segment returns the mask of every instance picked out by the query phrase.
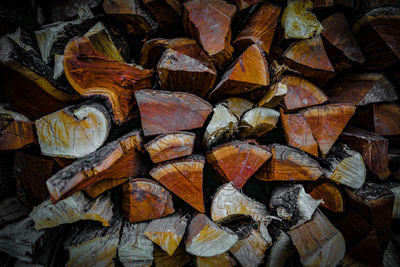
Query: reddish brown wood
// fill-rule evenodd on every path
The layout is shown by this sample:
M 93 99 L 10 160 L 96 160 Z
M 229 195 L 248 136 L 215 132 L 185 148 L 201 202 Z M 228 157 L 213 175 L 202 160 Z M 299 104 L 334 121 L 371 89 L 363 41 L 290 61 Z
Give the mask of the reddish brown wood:
M 144 0 L 143 3 L 144 5 L 154 17 L 158 23 L 160 32 L 165 33 L 171 35 L 175 35 L 181 33 L 181 11 L 182 7 L 179 0 Z
M 164 51 L 167 47 L 169 43 L 169 40 L 164 38 L 155 38 L 149 40 L 144 43 L 141 49 L 140 55 L 140 59 L 139 63 L 145 68 L 152 69 L 156 69 L 158 61 Z
M 262 2 L 262 0 L 235 0 L 236 5 L 238 6 L 239 10 L 241 10 L 241 11 L 247 8 L 260 2 Z
M 122 184 L 128 180 L 128 178 L 116 178 L 112 179 L 104 179 L 89 186 L 84 189 L 85 191 L 90 197 L 95 198 L 97 197 L 108 190 Z
M 145 136 L 174 132 L 180 130 L 188 130 L 202 127 L 207 117 L 212 112 L 212 106 L 204 100 L 194 95 L 188 93 L 148 90 L 140 90 L 134 93 L 140 112 L 141 121 L 143 130 Z
M 320 205 L 334 212 L 344 212 L 345 208 L 345 204 L 344 197 L 339 187 L 332 183 L 326 180 L 319 180 L 314 183 L 306 184 L 305 187 L 306 192 L 311 195 L 315 199 L 321 199 L 324 201 Z

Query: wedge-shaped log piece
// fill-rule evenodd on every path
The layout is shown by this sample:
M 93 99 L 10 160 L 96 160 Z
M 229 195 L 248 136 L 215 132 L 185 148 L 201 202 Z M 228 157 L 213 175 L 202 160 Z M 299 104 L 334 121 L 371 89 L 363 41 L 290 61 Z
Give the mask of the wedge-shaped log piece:
M 97 197 L 106 191 L 117 186 L 122 184 L 128 180 L 128 178 L 116 178 L 108 179 L 106 178 L 87 187 L 86 186 L 84 190 L 91 198 L 95 198 Z
M 247 99 L 243 98 L 236 97 L 232 97 L 221 101 L 217 104 L 222 104 L 225 106 L 239 119 L 243 116 L 244 113 L 254 107 L 254 103 Z
M 184 248 L 180 247 L 178 247 L 173 256 L 168 255 L 168 253 L 164 252 L 161 248 L 155 247 L 154 256 L 154 261 L 155 267 L 168 267 L 172 266 L 177 267 L 181 267 L 185 266 L 192 260 L 192 256 L 187 253 Z
M 144 234 L 145 236 L 158 245 L 171 256 L 172 256 L 178 247 L 182 239 L 186 229 L 188 222 L 187 216 L 179 213 L 176 213 L 169 216 L 151 221 L 147 228 L 145 229 Z
M 323 201 L 320 205 L 336 213 L 340 212 L 344 212 L 345 207 L 344 202 L 344 196 L 338 186 L 337 186 L 331 182 L 324 180 L 320 180 L 313 183 L 307 184 L 305 186 L 305 191 L 309 194 L 315 199 L 322 199 Z
M 205 212 L 203 196 L 203 169 L 205 161 L 203 157 L 199 155 L 194 155 L 188 157 L 159 164 L 149 172 L 151 176 L 165 186 L 169 190 L 200 212 Z
M 137 35 L 142 35 L 149 34 L 155 32 L 158 26 L 157 22 L 153 20 L 153 19 L 149 13 L 144 7 L 142 1 L 138 0 L 105 0 L 103 3 L 103 8 L 106 14 L 112 15 L 130 25 L 128 28 L 130 34 Z
M 220 142 L 230 137 L 237 131 L 238 125 L 238 120 L 236 116 L 232 113 L 226 105 L 222 104 L 217 104 L 213 110 L 213 114 L 211 119 L 207 127 L 203 136 L 203 146 L 207 149 Z
M 131 179 L 123 185 L 123 201 L 122 205 L 124 218 L 130 222 L 139 222 L 164 217 L 174 212 L 174 209 L 172 200 L 172 196 L 169 191 L 168 191 L 156 182 L 152 180 L 148 179 L 136 178 L 138 179 Z
M 281 11 L 281 7 L 266 2 L 261 5 L 249 18 L 245 26 L 239 33 L 235 40 L 234 39 L 233 45 L 239 49 L 240 51 L 244 51 L 247 47 L 253 44 L 258 44 L 264 52 L 268 54 L 274 37 L 275 31 Z M 254 2 L 254 0 L 250 2 Z
M 356 107 L 352 105 L 345 105 L 333 104 L 331 105 L 327 105 L 315 107 L 308 108 L 302 111 L 301 113 L 310 127 L 312 132 L 313 136 L 317 142 L 320 150 L 323 157 L 326 156 L 332 146 L 338 138 L 340 134 L 343 130 L 350 119 L 353 115 L 356 109 Z
M 324 175 L 332 181 L 338 183 L 343 184 L 354 189 L 358 189 L 362 187 L 365 181 L 366 177 L 366 168 L 361 154 L 351 149 L 347 146 L 342 144 L 337 144 L 332 147 L 330 151 L 325 158 L 320 160 L 320 164 L 324 169 Z
M 280 230 L 278 231 L 276 239 L 271 248 L 267 257 L 266 263 L 266 267 L 283 267 L 288 259 L 296 252 L 296 249 L 293 244 L 289 236 L 286 232 Z
M 105 56 L 100 52 L 96 50 L 89 37 L 84 36 L 70 41 L 65 48 L 64 55 L 64 68 L 65 74 L 69 82 L 76 91 L 81 95 L 85 97 L 98 96 L 104 97 L 108 102 L 112 109 L 114 122 L 119 125 L 127 121 L 133 117 L 133 110 L 135 106 L 135 102 L 133 96 L 134 91 L 146 88 L 151 88 L 152 80 L 152 71 L 140 68 L 111 59 Z
M 4 106 L 0 106 L 0 129 L 1 127 L 0 136 L 0 150 L 15 150 L 20 149 L 33 144 L 37 143 L 37 138 L 35 132 L 35 125 L 28 118 L 23 115 L 4 108 Z
M 268 63 L 264 56 L 263 51 L 255 44 L 247 48 L 229 67 L 223 75 L 216 86 L 209 95 L 209 99 L 220 99 L 227 96 L 241 94 L 253 91 L 256 89 L 269 85 L 269 70 Z
M 226 228 L 222 228 L 214 223 L 204 214 L 200 214 L 195 215 L 191 221 L 188 228 L 187 238 L 185 243 L 187 252 L 193 255 L 204 257 L 210 257 L 218 255 L 223 253 L 229 250 L 238 240 L 238 236 L 230 230 Z
M 145 229 L 148 227 L 149 223 L 147 222 L 142 222 L 136 224 L 125 222 L 123 224 L 120 242 L 119 241 L 118 248 L 118 257 L 121 262 L 124 266 L 144 266 L 147 264 L 151 265 L 154 257 L 153 256 L 154 246 L 152 241 L 147 238 L 144 234 Z M 142 265 L 138 264 L 142 263 Z
M 111 127 L 111 119 L 105 107 L 99 103 L 86 103 L 81 105 L 71 106 L 64 109 L 45 116 L 35 121 L 38 139 L 42 154 L 45 155 L 55 157 L 80 158 L 85 156 L 95 151 L 103 145 L 108 136 L 109 131 Z
M 269 131 L 275 128 L 279 118 L 279 112 L 275 110 L 268 108 L 261 107 L 257 107 L 246 112 L 240 121 L 239 126 L 239 137 L 261 137 Z
M 400 61 L 400 30 L 398 26 L 400 22 L 400 9 L 393 7 L 380 7 L 369 11 L 355 22 L 352 27 L 354 33 L 361 47 L 366 58 L 364 65 L 366 68 L 376 70 L 391 66 Z
M 394 101 L 398 99 L 398 95 L 393 84 L 381 73 L 362 73 L 360 74 L 353 74 L 344 76 L 340 81 L 334 84 L 327 89 L 328 96 L 331 103 L 344 103 L 361 106 L 373 103 L 390 101 Z
M 195 261 L 196 265 L 196 267 L 212 267 L 216 266 L 223 267 L 232 267 L 236 266 L 236 261 L 231 257 L 230 256 L 228 252 L 211 257 L 201 257 L 197 256 Z
M 254 144 L 244 141 L 235 141 L 231 142 L 225 143 L 215 147 L 207 153 L 207 160 L 226 182 L 231 182 L 235 188 L 242 188 L 248 179 L 271 157 L 271 153 L 266 150 L 265 147 Z
M 285 38 L 287 39 L 291 38 L 302 39 L 306 39 L 314 36 L 320 34 L 323 29 L 322 25 L 318 21 L 316 16 L 311 12 L 313 5 L 312 1 L 308 0 L 301 0 L 297 1 L 292 1 L 288 4 L 283 13 L 281 20 L 283 26 L 285 31 Z
M 109 143 L 98 150 L 92 153 L 87 156 L 75 161 L 70 165 L 54 174 L 46 183 L 52 201 L 56 202 L 76 192 L 104 179 L 111 179 L 135 177 L 142 175 L 148 170 L 149 166 L 140 153 L 143 149 L 142 146 L 144 141 L 140 130 L 133 130 L 124 136 L 114 141 Z
M 233 52 L 233 48 L 230 44 L 231 38 L 231 24 L 236 11 L 236 7 L 221 0 L 192 0 L 184 3 L 183 20 L 183 26 L 184 30 L 196 39 L 211 58 L 218 69 L 223 70 L 229 63 Z M 209 31 L 212 27 L 213 31 Z
M 190 132 L 181 132 L 177 132 L 168 134 L 163 134 L 158 136 L 154 139 L 144 145 L 144 147 L 150 155 L 151 158 L 154 163 L 157 163 L 174 159 L 179 158 L 185 156 L 191 155 L 193 151 L 196 135 Z
M 280 114 L 282 126 L 287 144 L 291 146 L 306 152 L 318 158 L 318 145 L 312 134 L 311 128 L 310 127 L 304 118 L 301 113 L 293 114 L 285 114 L 282 108 Z
M 231 183 L 227 183 L 219 188 L 215 194 L 213 198 L 210 211 L 212 220 L 217 223 L 220 223 L 239 218 L 249 216 L 254 220 L 258 222 L 264 221 L 268 218 L 268 214 L 267 209 L 265 205 L 252 199 L 241 193 L 236 189 L 234 187 Z
M 312 220 L 297 228 L 288 232 L 300 255 L 300 261 L 305 266 L 336 266 L 344 257 L 346 248 L 344 239 L 342 235 L 320 211 L 317 211 Z
M 285 96 L 287 93 L 287 87 L 285 84 L 278 82 L 271 86 L 266 93 L 259 101 L 257 105 L 260 107 L 273 108 L 277 106 Z
M 280 218 L 284 220 L 283 224 L 287 224 L 288 228 L 293 229 L 298 227 L 311 219 L 314 213 L 314 212 L 322 201 L 323 200 L 316 200 L 306 193 L 302 184 L 296 184 L 294 185 L 279 185 L 274 188 L 271 194 L 270 205 L 271 210 Z
M 205 121 L 212 110 L 212 106 L 204 100 L 194 95 L 187 93 L 150 90 L 141 90 L 134 93 L 139 107 L 141 120 L 143 131 L 145 136 L 154 135 L 165 133 L 169 133 L 181 130 L 190 130 L 202 127 Z
M 169 34 L 170 35 L 175 35 L 181 33 L 181 18 L 182 8 L 181 4 L 179 0 L 144 0 L 143 3 L 146 8 L 153 16 L 158 23 L 160 32 Z
M 255 174 L 255 178 L 267 181 L 296 181 L 317 180 L 322 174 L 322 169 L 316 160 L 312 158 L 305 153 L 299 150 L 290 147 L 277 144 L 270 145 L 270 151 L 272 155 L 271 160 L 262 166 Z
M 10 197 L 5 198 L 0 201 L 0 227 L 4 227 L 3 226 L 19 219 L 25 217 L 29 214 L 29 209 L 20 202 L 17 197 L 13 196 L 8 196 Z
M 113 213 L 113 205 L 110 194 L 103 195 L 93 200 L 87 197 L 81 192 L 77 192 L 70 197 L 55 204 L 52 204 L 50 200 L 46 200 L 41 204 L 33 209 L 29 216 L 35 221 L 35 228 L 38 229 L 51 228 L 59 225 L 76 222 L 82 220 L 88 220 L 99 221 L 104 226 L 109 226 Z
M 296 71 L 308 78 L 309 78 L 321 86 L 324 86 L 329 79 L 334 75 L 334 69 L 327 55 L 320 36 L 318 34 L 316 37 L 308 39 L 297 41 L 287 48 L 283 55 L 283 64 Z
M 73 226 L 64 242 L 64 248 L 69 251 L 69 260 L 66 265 L 67 267 L 78 266 L 88 266 L 92 265 L 103 266 L 114 266 L 113 261 L 117 254 L 117 250 L 119 242 L 122 223 L 121 217 L 117 215 L 114 215 L 109 227 L 103 227 L 99 224 L 92 222 L 82 222 Z

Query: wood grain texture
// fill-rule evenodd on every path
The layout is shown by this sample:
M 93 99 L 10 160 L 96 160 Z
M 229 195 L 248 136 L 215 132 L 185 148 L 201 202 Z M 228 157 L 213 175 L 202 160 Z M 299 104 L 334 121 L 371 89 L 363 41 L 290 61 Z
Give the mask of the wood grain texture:
M 274 84 L 268 89 L 268 90 L 264 96 L 259 100 L 257 106 L 260 107 L 273 108 L 277 106 L 280 103 L 287 93 L 287 86 L 284 84 L 279 82 Z
M 211 257 L 201 257 L 197 256 L 195 261 L 196 265 L 196 267 L 212 267 L 216 266 L 223 267 L 232 267 L 236 266 L 236 261 L 231 257 L 230 256 L 228 252 Z
M 324 201 L 320 205 L 334 212 L 344 212 L 345 208 L 345 199 L 343 194 L 337 185 L 331 182 L 325 180 L 321 180 L 311 184 L 305 184 L 305 191 L 309 194 L 315 199 L 321 199 Z
M 241 11 L 256 4 L 263 1 L 259 0 L 235 0 L 236 5 L 237 5 L 239 10 Z
M 283 267 L 288 259 L 296 252 L 296 249 L 293 244 L 289 236 L 285 231 L 279 230 L 275 241 L 271 247 L 266 260 L 266 267 Z
M 181 18 L 182 8 L 181 4 L 179 0 L 144 0 L 143 3 L 146 8 L 153 16 L 158 23 L 160 32 L 167 33 L 171 35 L 175 35 L 179 34 L 182 30 L 181 29 L 181 23 L 182 19 Z
M 106 178 L 91 185 L 87 187 L 86 186 L 84 190 L 91 198 L 95 198 L 97 197 L 108 190 L 109 190 L 117 186 L 122 184 L 128 180 L 128 178 L 116 178 L 108 179 Z
M 186 252 L 184 248 L 180 247 L 178 247 L 174 254 L 175 255 L 170 256 L 160 248 L 156 247 L 155 246 L 154 257 L 154 263 L 156 267 L 168 267 L 173 266 L 178 267 L 182 267 L 189 263 L 192 259 L 192 256 Z
M 243 115 L 244 113 L 254 107 L 254 103 L 251 101 L 245 98 L 235 97 L 231 97 L 218 102 L 218 104 L 221 104 L 227 107 L 231 113 L 233 113 L 239 120 Z
M 256 107 L 246 112 L 241 119 L 239 123 L 239 132 L 238 136 L 242 138 L 255 137 L 261 137 L 265 135 L 269 131 L 275 128 L 278 121 L 280 115 L 279 112 L 273 109 L 269 108 L 260 107 Z

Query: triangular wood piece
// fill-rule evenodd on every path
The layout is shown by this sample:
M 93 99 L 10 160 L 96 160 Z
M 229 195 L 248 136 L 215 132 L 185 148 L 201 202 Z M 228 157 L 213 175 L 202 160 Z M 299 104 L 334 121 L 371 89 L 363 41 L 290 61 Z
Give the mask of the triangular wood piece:
M 151 176 L 162 184 L 168 189 L 194 208 L 201 212 L 205 212 L 203 196 L 203 169 L 205 161 L 203 157 L 198 155 L 194 155 L 181 159 L 167 162 L 158 165 L 149 172 Z
M 135 93 L 136 100 L 139 107 L 142 127 L 145 136 L 175 132 L 181 130 L 190 130 L 202 127 L 209 114 L 212 112 L 212 106 L 207 102 L 201 98 L 188 93 L 150 90 L 140 90 Z
M 248 179 L 271 157 L 271 153 L 267 151 L 264 147 L 244 141 L 233 141 L 214 147 L 211 151 L 207 153 L 207 162 L 212 165 L 215 170 L 222 176 L 225 181 L 231 182 L 235 188 L 242 188 Z
M 322 106 L 313 107 L 303 110 L 301 113 L 309 125 L 312 131 L 312 133 L 319 146 L 321 153 L 323 157 L 328 153 L 330 149 L 337 139 L 356 110 L 355 106 L 346 104 L 342 105 L 331 104 Z
M 320 205 L 332 211 L 337 213 L 344 212 L 345 206 L 344 200 L 344 196 L 338 186 L 333 183 L 326 180 L 320 180 L 313 183 L 305 184 L 305 191 L 309 194 L 315 199 L 321 199 L 324 201 Z
M 251 137 L 257 138 L 262 136 L 276 127 L 280 115 L 279 112 L 273 109 L 269 108 L 260 107 L 256 107 L 246 112 L 241 119 L 239 125 L 239 132 L 238 136 L 242 138 Z
M 235 115 L 238 119 L 240 119 L 244 113 L 254 107 L 254 103 L 248 99 L 236 97 L 232 97 L 221 101 L 222 102 L 218 102 L 218 104 L 221 104 L 227 107 L 231 113 Z

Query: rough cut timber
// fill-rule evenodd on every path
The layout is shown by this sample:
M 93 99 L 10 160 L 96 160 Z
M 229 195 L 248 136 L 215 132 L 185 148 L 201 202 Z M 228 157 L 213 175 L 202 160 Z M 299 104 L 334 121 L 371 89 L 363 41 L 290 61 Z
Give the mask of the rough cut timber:
M 264 135 L 269 131 L 275 128 L 279 118 L 279 112 L 273 109 L 261 107 L 257 107 L 250 110 L 245 113 L 241 119 L 239 125 L 239 137 L 260 137 Z
M 203 169 L 205 161 L 203 156 L 198 155 L 195 155 L 159 164 L 150 171 L 149 173 L 153 178 L 161 183 L 169 190 L 200 212 L 205 212 L 203 193 Z
M 236 7 L 221 0 L 192 0 L 183 3 L 183 26 L 184 30 L 196 39 L 207 53 L 212 59 L 216 67 L 221 71 L 228 65 L 231 60 L 233 48 L 230 44 L 231 38 L 231 24 L 236 11 Z M 211 32 L 210 29 L 214 29 Z
M 259 222 L 263 221 L 267 221 L 269 215 L 267 209 L 265 205 L 252 199 L 241 193 L 236 189 L 234 187 L 231 183 L 227 183 L 220 187 L 215 194 L 212 200 L 211 208 L 210 212 L 212 220 L 217 223 L 221 223 L 235 219 L 244 217 L 249 216 L 255 221 Z
M 291 1 L 287 6 L 282 14 L 281 23 L 283 25 L 286 39 L 292 38 L 301 39 L 305 39 L 313 37 L 316 35 L 320 34 L 323 29 L 322 25 L 318 21 L 316 16 L 311 12 L 313 5 L 312 1 L 306 0 L 300 0 L 298 1 Z
M 111 59 L 105 56 L 100 52 L 96 50 L 89 37 L 85 37 L 76 38 L 70 41 L 65 48 L 63 61 L 65 74 L 69 82 L 76 91 L 84 97 L 97 96 L 105 97 L 113 112 L 113 119 L 115 123 L 119 125 L 134 117 L 133 110 L 136 107 L 133 95 L 134 91 L 146 88 L 151 88 L 153 74 L 151 70 L 141 69 L 137 67 Z
M 394 202 L 393 207 L 392 218 L 396 218 L 394 219 L 400 218 L 400 184 L 397 182 L 390 182 L 384 185 L 389 188 L 392 192 L 394 196 Z
M 174 254 L 180 243 L 182 239 L 186 229 L 189 220 L 187 216 L 180 213 L 176 213 L 169 216 L 151 221 L 147 228 L 144 231 L 144 235 L 160 247 L 171 256 Z
M 181 18 L 182 8 L 181 4 L 179 0 L 143 0 L 143 3 L 146 8 L 153 16 L 158 23 L 160 32 L 166 34 L 173 35 L 178 35 L 181 31 Z
M 135 129 L 124 136 L 102 147 L 98 150 L 92 153 L 87 156 L 75 161 L 70 165 L 59 171 L 47 180 L 46 184 L 52 201 L 56 202 L 72 194 L 77 191 L 85 188 L 104 179 L 111 179 L 137 177 L 144 174 L 148 170 L 149 165 L 143 158 L 141 154 L 144 141 L 140 130 Z
M 154 257 L 153 256 L 154 246 L 152 241 L 147 238 L 144 234 L 144 232 L 147 227 L 149 223 L 147 222 L 143 222 L 135 224 L 133 223 L 123 222 L 122 230 L 120 241 L 118 245 L 118 257 L 121 263 L 125 266 L 140 266 L 141 263 L 143 267 L 147 264 L 151 265 Z
M 95 198 L 97 197 L 106 191 L 119 185 L 122 184 L 128 180 L 128 178 L 114 178 L 108 179 L 106 178 L 87 187 L 86 186 L 84 190 L 91 198 Z
M 4 106 L 0 106 L 0 129 L 1 127 L 0 136 L 0 151 L 17 150 L 33 144 L 37 143 L 37 139 L 35 131 L 35 125 L 28 118 L 23 115 L 4 108 Z
M 213 90 L 209 94 L 208 98 L 214 100 L 220 99 L 228 96 L 241 94 L 250 92 L 269 85 L 269 70 L 268 63 L 264 56 L 263 51 L 255 44 L 247 48 L 229 67 L 225 72 Z
M 243 115 L 244 113 L 254 107 L 254 103 L 247 99 L 243 98 L 236 97 L 232 97 L 221 101 L 217 104 L 221 104 L 227 107 L 231 113 L 232 112 L 239 120 Z
M 194 95 L 188 93 L 150 90 L 140 90 L 135 92 L 135 96 L 140 112 L 141 122 L 143 130 L 145 136 L 175 132 L 181 130 L 188 130 L 201 128 L 212 110 L 212 106 L 204 100 Z
M 242 188 L 248 179 L 271 157 L 271 153 L 265 149 L 265 147 L 254 144 L 244 141 L 234 141 L 225 143 L 215 147 L 206 154 L 207 161 L 220 175 L 225 182 L 231 182 L 235 188 Z
M 320 35 L 317 36 L 309 39 L 301 40 L 295 42 L 290 46 L 287 49 L 282 56 L 283 58 L 283 64 L 294 70 L 298 72 L 307 78 L 309 78 L 314 82 L 323 87 L 329 79 L 334 75 L 334 69 L 326 52 Z
M 44 155 L 55 157 L 80 158 L 85 156 L 95 151 L 104 144 L 108 136 L 109 131 L 111 127 L 111 120 L 107 110 L 101 103 L 92 103 L 88 102 L 80 105 L 71 106 L 43 117 L 35 121 L 36 129 L 41 152 Z
M 238 236 L 230 230 L 226 228 L 222 228 L 218 226 L 214 223 L 204 214 L 199 213 L 193 217 L 188 227 L 187 238 L 185 243 L 186 247 L 186 251 L 191 254 L 197 256 L 206 257 L 210 257 L 218 255 L 223 253 L 229 250 L 238 240 Z
M 29 209 L 21 203 L 17 197 L 13 196 L 10 196 L 5 198 L 0 201 L 0 227 L 2 227 L 12 222 L 27 216 L 29 213 Z
M 287 92 L 287 86 L 281 83 L 276 83 L 270 87 L 266 93 L 258 102 L 257 106 L 260 107 L 273 108 L 280 104 Z
M 331 86 L 326 90 L 330 103 L 344 103 L 361 106 L 373 103 L 390 101 L 394 101 L 398 99 L 398 93 L 397 93 L 394 85 L 387 79 L 383 73 L 362 73 L 358 74 L 353 74 L 344 76 L 336 83 Z
M 255 173 L 255 178 L 266 181 L 296 181 L 317 180 L 322 174 L 322 169 L 316 160 L 313 159 L 304 152 L 290 147 L 277 144 L 270 145 L 270 151 L 273 157 Z
M 244 10 L 260 2 L 262 2 L 262 0 L 235 0 L 236 5 L 240 11 Z
M 288 145 L 306 152 L 318 158 L 318 145 L 312 134 L 311 128 L 310 127 L 304 118 L 301 113 L 293 114 L 285 114 L 282 108 L 280 113 L 281 123 L 285 138 Z
M 332 146 L 338 138 L 340 134 L 345 127 L 347 123 L 353 115 L 356 109 L 356 107 L 352 105 L 342 104 L 344 105 L 334 104 L 330 104 L 332 105 L 327 105 L 307 108 L 301 112 L 306 121 L 309 125 L 311 129 L 313 136 L 317 142 L 321 153 L 323 157 L 327 154 Z
M 271 209 L 277 216 L 283 220 L 283 224 L 286 224 L 285 228 L 294 229 L 298 227 L 311 219 L 314 213 L 314 212 L 322 201 L 323 200 L 319 200 L 313 199 L 310 195 L 306 193 L 302 184 L 297 184 L 293 185 L 277 185 L 273 190 L 271 194 L 271 198 L 269 204 Z
M 139 222 L 164 217 L 175 212 L 173 205 L 172 196 L 169 191 L 168 191 L 156 182 L 149 179 L 137 178 L 130 180 L 123 185 L 122 206 L 124 218 L 130 222 Z
M 336 213 L 340 212 L 344 212 L 345 209 L 344 196 L 338 186 L 326 180 L 319 180 L 319 181 L 305 185 L 305 191 L 309 194 L 315 199 L 322 199 L 323 201 L 320 205 Z
M 103 3 L 103 8 L 106 14 L 111 15 L 123 21 L 128 24 L 128 30 L 129 34 L 136 35 L 144 35 L 154 33 L 158 27 L 158 24 L 153 19 L 149 13 L 144 7 L 142 1 L 138 0 L 105 0 Z
M 324 175 L 332 181 L 338 183 L 345 185 L 354 189 L 358 189 L 362 187 L 365 181 L 366 177 L 366 168 L 361 154 L 351 149 L 347 146 L 342 144 L 335 144 L 325 158 L 321 159 L 320 162 L 321 165 L 324 169 Z
M 196 265 L 196 267 L 212 267 L 216 266 L 223 267 L 232 267 L 236 266 L 236 261 L 231 257 L 230 256 L 228 252 L 211 257 L 201 257 L 197 256 L 195 261 Z
M 400 30 L 398 26 L 400 22 L 400 9 L 395 7 L 381 7 L 368 11 L 365 15 L 360 18 L 353 24 L 352 29 L 362 49 L 366 59 L 363 65 L 365 68 L 373 70 L 380 69 L 391 66 L 400 61 Z
M 39 205 L 35 207 L 29 215 L 35 222 L 35 228 L 38 229 L 50 228 L 69 223 L 73 223 L 82 220 L 90 220 L 99 221 L 104 226 L 109 226 L 113 213 L 113 204 L 109 193 L 103 195 L 93 200 L 87 197 L 81 192 L 76 192 L 75 194 L 66 199 L 61 201 L 56 204 L 52 204 L 50 200 L 46 200 Z
M 268 254 L 266 261 L 266 267 L 283 267 L 288 259 L 296 252 L 296 249 L 293 244 L 288 234 L 285 232 L 279 229 L 277 235 L 276 239 L 271 248 Z
M 178 247 L 174 254 L 175 255 L 170 256 L 160 248 L 156 247 L 155 246 L 154 257 L 154 261 L 155 267 L 168 267 L 172 266 L 177 267 L 181 267 L 185 266 L 192 260 L 192 256 L 187 253 L 186 252 L 184 248 L 180 247 Z
M 299 227 L 288 232 L 300 255 L 300 261 L 305 266 L 335 266 L 343 259 L 346 249 L 345 241 L 342 235 L 320 211 L 317 211 L 311 221 L 306 223 Z
M 90 266 L 94 264 L 98 266 L 114 266 L 113 260 L 117 254 L 117 250 L 120 238 L 120 234 L 122 223 L 121 217 L 115 214 L 108 227 L 102 227 L 100 224 L 92 222 L 82 222 L 73 226 L 64 242 L 64 249 L 69 251 L 69 260 L 66 265 L 67 267 L 80 266 Z
M 275 31 L 281 11 L 281 7 L 265 2 L 250 16 L 246 23 L 245 27 L 240 31 L 233 44 L 239 51 L 243 51 L 249 46 L 253 44 L 258 44 L 264 52 L 268 54 L 274 37 Z

